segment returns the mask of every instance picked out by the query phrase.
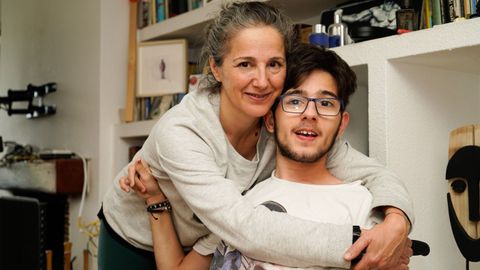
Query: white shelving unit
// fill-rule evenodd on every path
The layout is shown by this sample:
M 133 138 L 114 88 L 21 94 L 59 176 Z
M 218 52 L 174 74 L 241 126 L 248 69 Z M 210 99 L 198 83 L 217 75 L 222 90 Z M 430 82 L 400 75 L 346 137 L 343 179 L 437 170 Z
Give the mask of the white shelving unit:
M 480 123 L 480 18 L 437 26 L 433 28 L 364 42 L 334 49 L 341 56 L 354 68 L 359 80 L 359 87 L 350 105 L 352 120 L 348 136 L 353 145 L 386 165 L 403 179 L 413 198 L 416 211 L 416 222 L 411 237 L 427 241 L 432 249 L 428 257 L 412 258 L 409 269 L 464 269 L 465 262 L 457 248 L 450 229 L 446 199 L 447 185 L 445 178 L 449 131 L 464 125 Z M 181 15 L 141 30 L 140 37 L 141 41 L 177 38 L 187 38 L 191 47 L 200 46 L 202 29 L 221 4 L 221 0 L 215 0 L 204 7 Z M 155 120 L 128 124 L 120 124 L 115 127 L 116 147 L 116 172 L 126 163 L 126 152 L 129 145 L 140 143 L 148 134 Z M 297 22 L 306 21 L 318 21 L 321 11 L 342 1 L 331 1 L 299 0 L 293 1 L 271 0 L 272 4 L 281 8 Z M 469 268 L 479 270 L 480 264 L 471 263 Z
M 191 47 L 196 47 L 202 43 L 202 35 L 204 26 L 207 24 L 219 9 L 222 4 L 222 0 L 214 0 L 208 3 L 203 7 L 187 12 L 153 25 L 143 28 L 140 32 L 140 41 L 146 41 L 179 38 L 187 38 Z M 324 1 L 310 0 L 297 0 L 293 1 L 279 0 L 259 0 L 261 1 L 268 2 L 277 7 L 283 10 L 295 21 L 302 21 L 314 17 L 319 16 L 320 12 L 341 2 L 338 0 L 328 0 Z

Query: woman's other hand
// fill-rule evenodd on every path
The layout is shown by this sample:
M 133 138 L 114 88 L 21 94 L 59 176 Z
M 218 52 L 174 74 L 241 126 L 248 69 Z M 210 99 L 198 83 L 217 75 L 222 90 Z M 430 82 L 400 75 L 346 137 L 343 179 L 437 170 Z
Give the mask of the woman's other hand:
M 128 166 L 128 176 L 120 178 L 119 184 L 122 190 L 128 193 L 132 188 L 138 196 L 148 201 L 153 201 L 157 202 L 166 199 L 158 184 L 157 180 L 155 178 L 152 174 L 147 163 L 142 160 L 138 160 Z

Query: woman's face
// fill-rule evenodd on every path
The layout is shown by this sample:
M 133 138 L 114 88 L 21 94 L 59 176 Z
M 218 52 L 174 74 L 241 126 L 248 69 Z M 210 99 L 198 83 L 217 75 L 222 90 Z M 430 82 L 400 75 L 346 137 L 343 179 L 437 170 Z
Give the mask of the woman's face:
M 283 39 L 279 32 L 274 28 L 269 26 L 256 26 L 241 30 L 231 38 L 228 44 L 229 48 L 224 57 L 222 66 L 217 66 L 212 62 L 210 63 L 213 73 L 217 80 L 221 82 L 221 102 L 222 110 L 226 110 L 227 113 L 240 117 L 243 115 L 249 117 L 263 117 L 269 110 L 274 101 L 281 91 L 283 86 L 286 74 L 286 64 L 284 44 Z

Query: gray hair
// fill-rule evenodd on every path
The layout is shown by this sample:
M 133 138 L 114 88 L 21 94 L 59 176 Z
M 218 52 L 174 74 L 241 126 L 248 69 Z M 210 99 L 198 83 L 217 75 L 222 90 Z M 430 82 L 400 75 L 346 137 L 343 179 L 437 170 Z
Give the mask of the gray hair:
M 229 42 L 235 34 L 244 29 L 256 26 L 270 26 L 276 29 L 282 35 L 284 42 L 285 53 L 289 52 L 294 38 L 294 33 L 292 21 L 278 9 L 262 2 L 238 2 L 236 3 L 227 3 L 223 5 L 219 13 L 209 24 L 205 29 L 205 40 L 203 45 L 199 62 L 206 72 L 202 83 L 203 89 L 215 91 L 219 91 L 222 84 L 215 79 L 209 66 L 209 59 L 212 58 L 217 66 L 221 66 L 225 55 L 229 50 Z

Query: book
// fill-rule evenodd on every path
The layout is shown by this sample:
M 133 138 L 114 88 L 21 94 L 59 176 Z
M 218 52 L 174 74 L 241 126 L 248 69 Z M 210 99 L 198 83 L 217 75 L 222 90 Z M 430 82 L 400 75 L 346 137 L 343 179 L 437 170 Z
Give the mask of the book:
M 179 104 L 182 101 L 183 97 L 187 94 L 185 93 L 177 93 L 179 94 L 175 94 L 174 97 L 173 101 L 173 105 Z
M 468 18 L 471 14 L 471 5 L 470 0 L 463 0 L 464 2 L 464 9 L 465 17 Z
M 160 22 L 164 20 L 165 20 L 165 4 L 166 0 L 154 0 L 156 3 L 156 22 Z
M 309 43 L 309 37 L 312 32 L 312 25 L 308 24 L 295 24 L 294 27 L 295 35 L 297 40 L 303 43 Z
M 463 0 L 454 0 L 453 2 L 455 18 L 463 17 L 462 13 L 464 12 L 462 10 Z
M 160 105 L 162 98 L 162 96 L 158 96 L 156 97 L 152 97 L 150 114 L 149 117 L 149 119 L 154 119 L 158 118 L 160 114 L 159 109 L 160 111 Z
M 203 6 L 203 0 L 188 0 L 188 9 L 189 11 L 192 10 L 199 8 Z
M 425 22 L 425 28 L 431 28 L 432 26 L 432 18 L 431 14 L 432 10 L 431 1 L 433 0 L 424 0 L 425 5 L 424 6 L 425 18 L 424 16 Z
M 149 25 L 150 23 L 151 4 L 150 0 L 141 0 L 136 3 L 138 3 L 137 14 L 137 29 L 141 29 Z
M 143 112 L 143 120 L 149 120 L 151 115 L 151 98 L 149 97 L 145 97 L 147 98 L 143 98 L 144 111 Z
M 179 15 L 188 11 L 188 4 L 187 0 L 167 0 L 168 4 L 168 12 L 169 18 Z
M 157 18 L 156 12 L 157 8 L 156 7 L 156 0 L 151 0 L 150 7 L 151 7 L 150 10 L 151 14 L 150 15 L 150 24 L 155 24 L 156 22 L 156 16 Z
M 141 148 L 141 146 L 130 146 L 128 149 L 128 158 L 129 162 L 132 161 L 135 155 Z
M 438 25 L 442 24 L 442 20 L 441 3 L 440 5 L 441 0 L 431 0 L 432 10 L 432 26 Z
M 443 0 L 444 14 L 444 23 L 446 23 L 453 22 L 455 19 L 454 0 Z

